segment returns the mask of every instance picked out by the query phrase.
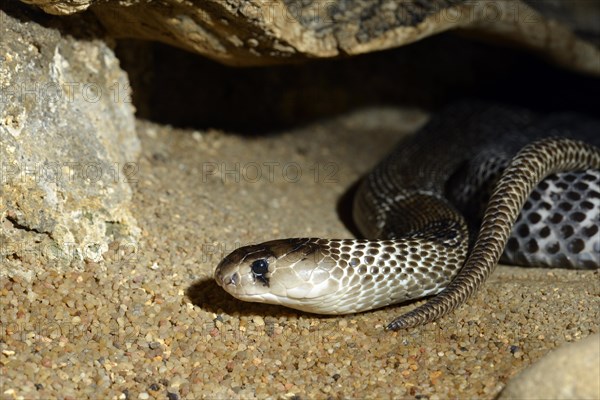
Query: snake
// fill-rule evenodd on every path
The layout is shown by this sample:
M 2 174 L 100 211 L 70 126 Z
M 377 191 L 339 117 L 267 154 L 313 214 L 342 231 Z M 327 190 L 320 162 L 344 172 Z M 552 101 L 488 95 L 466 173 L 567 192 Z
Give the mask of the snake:
M 445 108 L 416 133 L 400 141 L 396 148 L 362 179 L 354 198 L 352 215 L 361 237 L 354 239 L 295 238 L 273 240 L 236 248 L 215 267 L 214 279 L 226 292 L 243 301 L 277 304 L 309 313 L 335 315 L 356 313 L 428 297 L 426 302 L 386 324 L 389 330 L 406 329 L 431 322 L 449 313 L 467 301 L 484 283 L 499 262 L 522 266 L 561 268 L 598 269 L 600 265 L 600 123 L 590 117 L 570 112 L 542 114 L 514 106 L 462 102 Z

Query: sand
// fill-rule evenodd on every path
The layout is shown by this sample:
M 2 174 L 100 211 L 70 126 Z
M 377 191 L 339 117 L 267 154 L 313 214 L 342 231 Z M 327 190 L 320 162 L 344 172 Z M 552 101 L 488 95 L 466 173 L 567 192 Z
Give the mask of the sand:
M 128 399 L 273 398 L 413 398 L 418 399 L 493 398 L 515 374 L 554 348 L 600 331 L 600 287 L 598 271 L 543 270 L 500 266 L 479 294 L 465 306 L 436 323 L 406 331 L 384 332 L 386 322 L 421 302 L 349 316 L 321 317 L 268 305 L 244 303 L 229 296 L 212 281 L 213 270 L 221 258 L 240 245 L 287 237 L 353 237 L 348 227 L 348 189 L 405 134 L 416 130 L 427 116 L 415 110 L 367 110 L 267 136 L 250 138 L 233 132 L 177 130 L 143 121 L 137 123 L 144 150 L 138 164 L 132 209 L 142 231 L 140 246 L 116 245 L 105 263 L 88 263 L 84 270 L 58 271 L 48 260 L 38 260 L 39 266 L 31 281 L 18 277 L 2 281 L 2 321 L 0 343 L 1 399 L 98 398 Z

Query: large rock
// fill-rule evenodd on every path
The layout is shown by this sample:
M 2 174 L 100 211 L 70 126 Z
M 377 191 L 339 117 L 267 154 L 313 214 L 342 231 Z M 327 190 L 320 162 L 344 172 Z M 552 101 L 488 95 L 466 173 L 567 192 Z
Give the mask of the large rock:
M 235 65 L 261 65 L 313 58 L 327 58 L 365 53 L 400 46 L 446 30 L 457 29 L 468 31 L 479 37 L 489 36 L 493 38 L 516 43 L 541 53 L 556 62 L 584 72 L 600 74 L 600 50 L 587 39 L 599 36 L 592 21 L 600 19 L 600 3 L 582 0 L 558 3 L 554 1 L 549 2 L 509 0 L 474 1 L 468 0 L 357 0 L 353 1 L 259 0 L 209 0 L 190 2 L 167 0 L 156 2 L 141 2 L 137 0 L 124 0 L 117 2 L 93 0 L 21 0 L 55 14 L 71 14 L 88 8 L 94 12 L 113 36 L 155 40 L 188 49 L 224 63 Z
M 576 343 L 568 344 L 551 352 L 510 381 L 502 393 L 499 399 L 600 399 L 600 335 L 594 334 Z
M 59 267 L 88 260 L 99 261 L 112 243 L 119 240 L 126 246 L 134 248 L 139 229 L 128 210 L 131 193 L 130 183 L 136 179 L 136 160 L 140 150 L 140 144 L 135 132 L 134 108 L 129 102 L 128 81 L 111 49 L 105 42 L 92 36 L 100 31 L 90 18 L 67 19 L 62 27 L 55 20 L 37 16 L 5 2 L 0 14 L 2 33 L 0 44 L 0 184 L 1 196 L 0 213 L 1 273 L 25 272 L 49 261 Z

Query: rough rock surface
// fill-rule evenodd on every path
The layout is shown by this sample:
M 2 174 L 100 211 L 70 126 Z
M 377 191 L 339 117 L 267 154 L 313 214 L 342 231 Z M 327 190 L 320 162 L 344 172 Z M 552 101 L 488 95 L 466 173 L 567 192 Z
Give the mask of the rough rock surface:
M 490 36 L 514 42 L 542 53 L 556 62 L 584 72 L 600 74 L 599 51 L 597 47 L 575 35 L 568 26 L 586 27 L 587 21 L 600 14 L 600 7 L 596 2 L 582 1 L 568 2 L 568 6 L 534 8 L 539 5 L 535 1 L 501 0 L 479 1 L 455 0 L 400 1 L 395 0 L 383 1 L 368 0 L 331 2 L 326 1 L 275 0 L 271 1 L 248 0 L 182 2 L 178 0 L 167 0 L 159 2 L 142 2 L 135 0 L 113 2 L 86 0 L 22 0 L 32 4 L 37 4 L 49 13 L 68 14 L 91 8 L 113 36 L 157 40 L 193 51 L 222 62 L 234 65 L 260 65 L 312 58 L 325 58 L 365 53 L 400 46 L 449 29 L 463 29 L 473 32 L 477 36 Z M 558 22 L 562 16 L 568 16 L 565 21 Z
M 86 260 L 98 261 L 109 248 L 109 244 L 118 239 L 133 247 L 138 228 L 127 207 L 131 197 L 130 183 L 136 179 L 136 160 L 141 147 L 135 131 L 134 110 L 128 99 L 128 80 L 113 52 L 104 41 L 88 37 L 94 31 L 92 22 L 78 18 L 79 25 L 66 21 L 71 30 L 62 31 L 48 26 L 48 21 L 33 22 L 17 7 L 8 13 L 0 9 L 1 30 L 0 53 L 0 178 L 2 202 L 0 206 L 0 226 L 2 274 L 30 272 L 41 259 L 54 261 L 58 267 Z
M 576 343 L 565 345 L 551 352 L 519 374 L 509 382 L 499 398 L 503 400 L 512 399 L 600 399 L 600 334 L 594 334 Z

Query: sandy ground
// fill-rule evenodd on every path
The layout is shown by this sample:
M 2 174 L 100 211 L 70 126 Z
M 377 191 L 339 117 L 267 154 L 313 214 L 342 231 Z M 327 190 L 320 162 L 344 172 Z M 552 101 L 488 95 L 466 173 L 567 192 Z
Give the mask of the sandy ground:
M 143 145 L 132 207 L 142 230 L 142 243 L 135 254 L 117 253 L 104 264 L 89 263 L 84 271 L 58 272 L 47 264 L 29 283 L 18 276 L 1 284 L 3 322 L 0 359 L 2 399 L 91 398 L 139 399 L 271 398 L 493 398 L 511 377 L 553 348 L 600 331 L 600 285 L 597 271 L 548 270 L 499 267 L 482 291 L 463 308 L 438 322 L 410 330 L 392 333 L 383 331 L 384 324 L 416 304 L 389 307 L 377 311 L 342 317 L 320 317 L 272 306 L 238 302 L 215 285 L 211 278 L 215 266 L 226 253 L 241 245 L 278 238 L 306 236 L 353 237 L 348 228 L 348 189 L 385 154 L 402 135 L 415 130 L 425 119 L 424 113 L 388 110 L 366 111 L 270 136 L 250 139 L 232 133 L 180 131 L 140 121 L 139 132 Z

